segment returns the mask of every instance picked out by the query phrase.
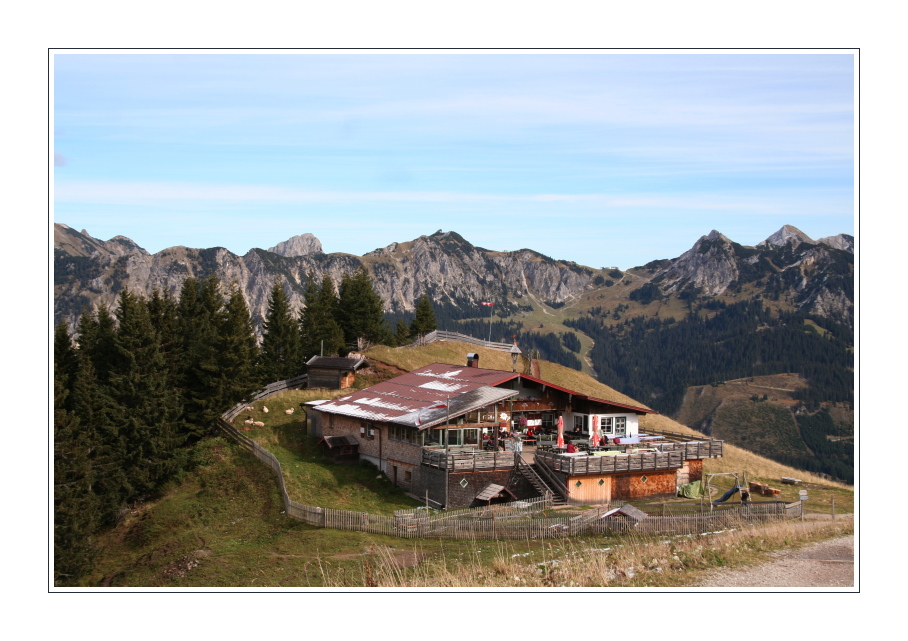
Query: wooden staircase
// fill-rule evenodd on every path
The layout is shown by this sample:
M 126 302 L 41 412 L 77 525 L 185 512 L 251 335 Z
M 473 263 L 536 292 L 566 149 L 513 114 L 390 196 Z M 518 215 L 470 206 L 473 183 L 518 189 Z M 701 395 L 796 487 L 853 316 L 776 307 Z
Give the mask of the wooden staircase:
M 549 484 L 540 475 L 537 471 L 537 466 L 527 464 L 518 453 L 517 459 L 517 469 L 519 473 L 531 483 L 541 496 L 548 494 L 552 495 L 554 505 L 565 505 L 566 501 L 565 496 L 559 491 L 553 491 Z

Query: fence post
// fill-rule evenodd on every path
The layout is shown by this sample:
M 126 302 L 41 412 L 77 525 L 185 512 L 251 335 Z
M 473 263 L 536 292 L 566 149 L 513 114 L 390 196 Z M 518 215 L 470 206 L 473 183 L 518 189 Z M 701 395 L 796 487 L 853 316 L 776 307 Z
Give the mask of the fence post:
M 832 520 L 835 521 L 836 514 L 835 509 L 835 499 L 833 496 L 831 500 L 832 508 Z

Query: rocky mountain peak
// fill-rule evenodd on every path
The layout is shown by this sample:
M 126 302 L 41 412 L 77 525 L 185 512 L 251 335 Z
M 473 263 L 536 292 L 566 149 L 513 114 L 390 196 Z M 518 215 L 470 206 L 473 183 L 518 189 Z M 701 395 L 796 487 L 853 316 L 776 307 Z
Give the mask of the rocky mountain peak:
M 722 294 L 738 276 L 738 269 L 732 241 L 716 230 L 712 230 L 709 234 L 700 238 L 693 247 L 665 268 L 656 273 L 653 281 L 659 284 L 663 293 L 667 294 L 679 292 L 689 283 L 711 296 Z
M 148 252 L 126 236 L 117 235 L 106 242 L 93 237 L 84 228 L 80 233 L 63 223 L 54 223 L 54 248 L 75 256 L 101 256 L 114 257 L 138 254 L 147 256 Z
M 854 237 L 847 234 L 838 234 L 838 235 L 821 238 L 816 242 L 838 249 L 854 253 Z
M 816 244 L 816 241 L 813 240 L 803 232 L 791 225 L 784 225 L 782 228 L 757 245 L 757 247 L 781 247 L 790 244 L 799 245 L 802 243 Z
M 704 237 L 706 240 L 715 241 L 722 241 L 728 243 L 733 242 L 721 233 L 716 230 L 712 230 L 709 234 Z
M 304 256 L 317 253 L 324 253 L 320 240 L 311 233 L 306 233 L 301 235 L 297 235 L 268 249 L 268 251 L 287 257 L 293 257 Z

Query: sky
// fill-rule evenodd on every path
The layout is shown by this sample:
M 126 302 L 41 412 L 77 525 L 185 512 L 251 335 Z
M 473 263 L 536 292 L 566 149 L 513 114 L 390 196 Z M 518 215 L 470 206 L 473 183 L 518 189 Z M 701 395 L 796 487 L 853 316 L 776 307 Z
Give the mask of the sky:
M 53 55 L 53 217 L 60 222 L 104 240 L 124 234 L 152 253 L 176 245 L 225 248 L 240 255 L 255 247 L 268 248 L 297 234 L 313 233 L 326 251 L 359 254 L 441 230 L 455 231 L 475 245 L 504 252 L 525 248 L 592 267 L 631 267 L 681 254 L 714 228 L 744 246 L 756 244 L 789 223 L 813 238 L 855 232 L 855 59 L 851 53 L 781 52 L 755 53 L 684 52 L 408 53 L 309 52 L 165 53 L 57 53 Z

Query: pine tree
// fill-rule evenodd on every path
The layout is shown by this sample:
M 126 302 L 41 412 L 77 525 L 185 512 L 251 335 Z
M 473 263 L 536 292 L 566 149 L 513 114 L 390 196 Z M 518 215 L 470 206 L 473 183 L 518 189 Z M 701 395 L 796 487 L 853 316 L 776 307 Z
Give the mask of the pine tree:
M 158 333 L 161 349 L 168 367 L 169 375 L 174 383 L 178 383 L 182 375 L 181 368 L 182 345 L 180 334 L 178 307 L 177 301 L 167 292 L 161 293 L 156 287 L 146 304 L 152 325 Z
M 283 281 L 278 280 L 273 287 L 263 327 L 263 337 L 260 354 L 259 379 L 263 384 L 290 378 L 300 374 L 300 336 L 299 327 L 291 312 L 288 299 L 284 291 Z
M 78 329 L 78 340 L 80 357 L 87 357 L 91 359 L 97 379 L 101 384 L 106 384 L 115 354 L 114 339 L 116 328 L 115 321 L 109 310 L 105 305 L 101 305 L 96 314 L 91 313 L 87 308 L 83 310 Z
M 394 342 L 396 346 L 403 346 L 410 343 L 410 330 L 402 318 L 398 320 L 394 337 Z
M 344 334 L 344 339 L 347 345 L 356 344 L 359 349 L 361 341 L 372 345 L 382 340 L 385 330 L 383 320 L 383 301 L 375 291 L 365 266 L 361 266 L 353 275 L 345 274 L 340 285 L 340 290 L 337 320 Z
M 78 355 L 74 347 L 66 323 L 62 322 L 56 326 L 54 336 L 54 367 L 59 376 L 59 379 L 64 391 L 70 391 L 72 388 L 72 383 L 79 365 L 78 360 Z M 71 410 L 71 402 L 67 402 L 67 408 Z
M 179 395 L 168 380 L 166 364 L 145 304 L 127 290 L 120 292 L 116 314 L 118 326 L 115 338 L 115 351 L 108 389 L 115 406 L 118 435 L 116 457 L 120 462 L 127 485 L 126 496 L 131 499 L 149 495 L 157 491 L 179 469 L 178 448 L 186 440 L 180 429 L 182 408 Z
M 63 384 L 63 373 L 55 366 L 54 372 L 54 586 L 77 586 L 79 578 L 89 571 L 97 555 L 97 549 L 92 540 L 92 536 L 98 528 L 100 520 L 92 487 L 94 476 L 90 458 L 90 449 L 93 438 L 89 426 L 84 425 L 65 407 L 68 394 Z
M 335 318 L 338 311 L 338 299 L 335 293 L 332 279 L 326 275 L 319 288 L 315 286 L 313 274 L 310 273 L 306 293 L 306 306 L 300 313 L 299 323 L 302 340 L 301 356 L 304 362 L 320 354 L 333 355 L 345 350 L 345 344 L 343 331 Z
M 225 321 L 224 302 L 219 290 L 219 281 L 213 273 L 200 285 L 194 278 L 186 279 L 183 284 L 178 307 L 178 323 L 181 346 L 181 387 L 183 391 L 185 419 L 192 433 L 199 436 L 208 429 L 219 414 L 224 411 L 226 401 L 221 391 L 223 384 L 220 368 L 221 352 L 221 329 Z
M 437 326 L 434 310 L 427 294 L 423 294 L 418 300 L 416 306 L 415 316 L 410 326 L 411 337 L 415 338 L 418 336 L 427 334 L 435 330 Z
M 95 476 L 92 489 L 97 499 L 97 508 L 101 522 L 109 522 L 114 519 L 118 510 L 128 498 L 127 480 L 119 458 L 122 450 L 118 420 L 120 413 L 119 408 L 108 394 L 106 387 L 99 384 L 90 359 L 83 357 L 73 383 L 72 402 L 72 413 L 88 435 L 85 440 L 90 444 L 89 455 Z
M 258 357 L 258 347 L 248 307 L 238 286 L 235 281 L 226 307 L 224 321 L 221 328 L 219 346 L 220 357 L 219 368 L 222 380 L 221 401 L 221 411 L 241 401 L 249 398 L 258 387 L 258 381 L 256 373 L 256 365 Z

